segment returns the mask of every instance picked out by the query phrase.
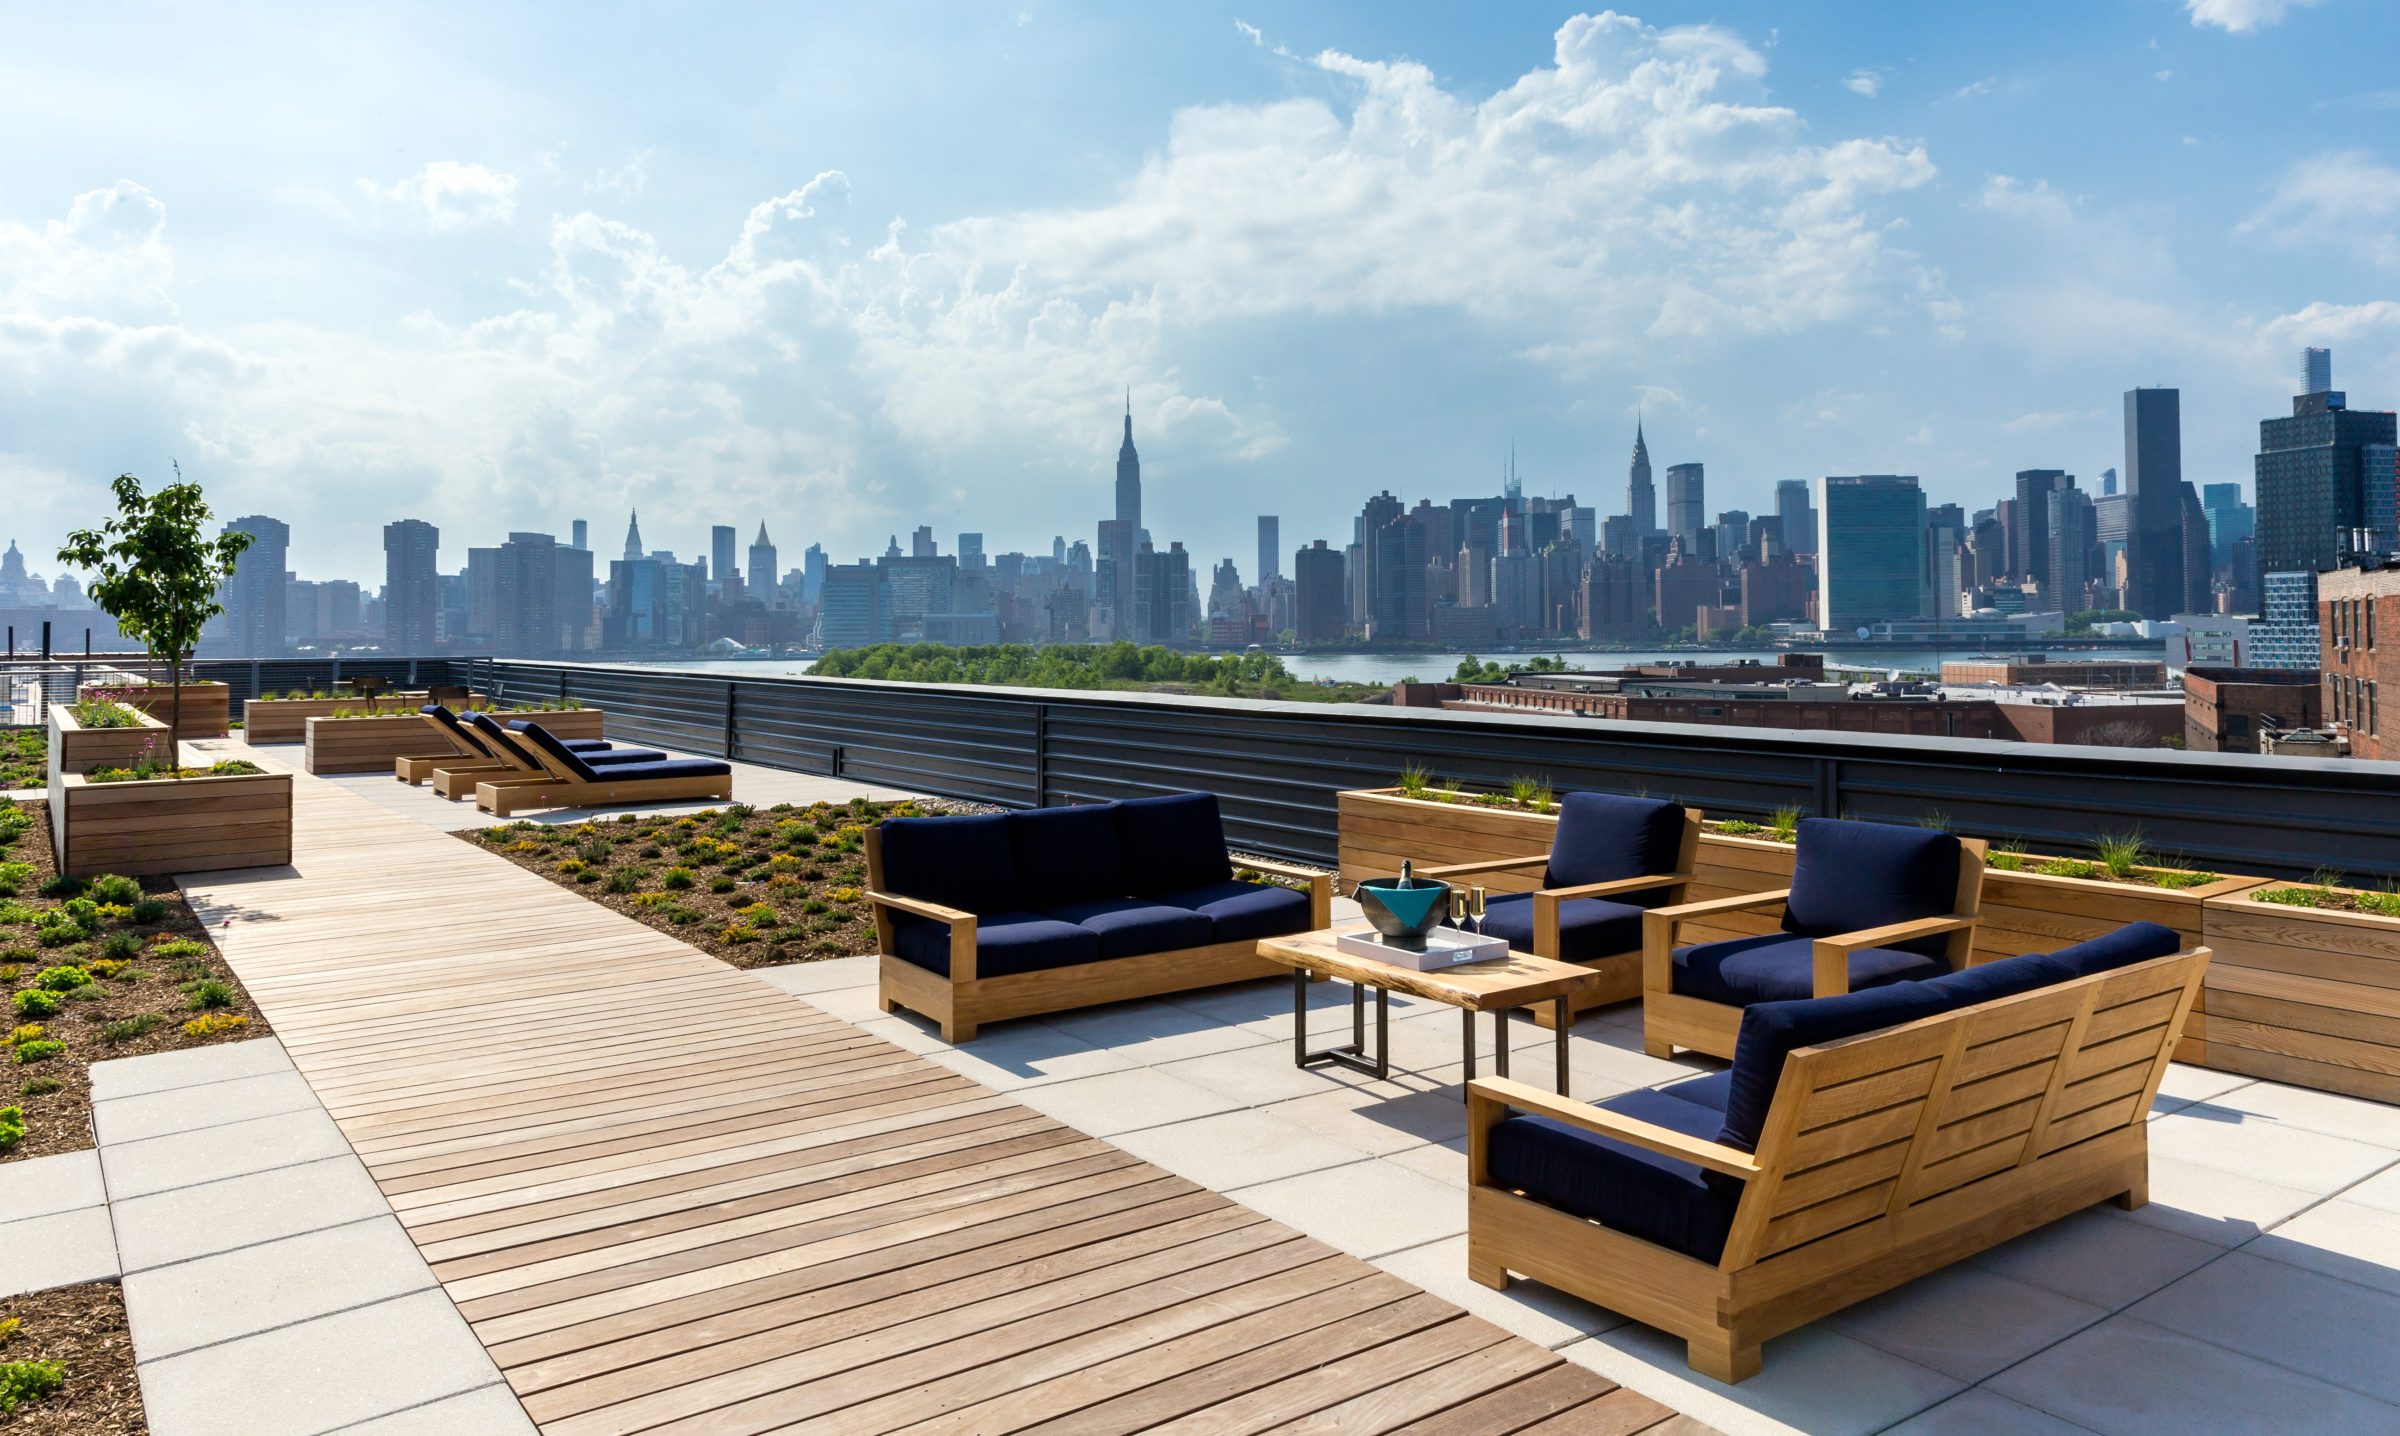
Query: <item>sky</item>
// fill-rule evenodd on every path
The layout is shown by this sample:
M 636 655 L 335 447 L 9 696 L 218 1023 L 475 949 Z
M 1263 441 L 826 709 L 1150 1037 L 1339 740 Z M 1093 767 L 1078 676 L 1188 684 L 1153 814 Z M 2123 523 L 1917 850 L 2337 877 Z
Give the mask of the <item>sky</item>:
M 1987 507 L 2019 468 L 2121 468 L 2124 389 L 2179 386 L 2187 480 L 2248 483 L 2257 420 L 2288 411 L 2304 344 L 2326 344 L 2355 407 L 2400 405 L 2400 14 L 2388 0 L 2024 0 L 2004 6 L 1761 0 L 1590 13 L 1553 5 L 887 3 L 870 6 L 536 6 L 488 0 L 469 6 L 20 6 L 0 40 L 0 527 L 46 573 L 64 533 L 101 518 L 114 474 L 197 479 L 220 517 L 264 512 L 290 523 L 298 575 L 381 582 L 381 525 L 408 516 L 438 524 L 445 570 L 516 529 L 566 534 L 577 517 L 611 557 L 638 507 L 646 546 L 704 556 L 711 523 L 768 528 L 788 568 L 811 542 L 848 562 L 923 524 L 1003 552 L 1092 537 L 1106 511 L 1128 389 L 1152 535 L 1255 577 L 1254 515 L 1278 513 L 1285 548 L 1346 539 L 1363 498 L 1493 494 L 1512 447 L 1526 487 L 1619 513 L 1637 413 L 1656 464 L 1705 462 L 1710 510 L 1767 510 L 1776 480 L 1868 471 L 1919 474 L 1932 501 Z

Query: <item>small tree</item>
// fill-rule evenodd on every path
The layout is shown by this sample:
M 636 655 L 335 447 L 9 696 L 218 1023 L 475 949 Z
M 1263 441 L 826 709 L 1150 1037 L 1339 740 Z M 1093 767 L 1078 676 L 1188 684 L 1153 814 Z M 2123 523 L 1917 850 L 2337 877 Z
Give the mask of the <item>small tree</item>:
M 153 661 L 165 660 L 173 688 L 169 728 L 172 751 L 179 754 L 182 671 L 208 620 L 223 611 L 216 594 L 254 536 L 237 530 L 210 539 L 201 530 L 211 515 L 199 485 L 182 480 L 178 465 L 175 482 L 147 495 L 137 477 L 123 473 L 112 483 L 119 511 L 98 530 L 75 530 L 58 553 L 58 561 L 88 570 L 87 593 L 127 635 L 142 643 Z

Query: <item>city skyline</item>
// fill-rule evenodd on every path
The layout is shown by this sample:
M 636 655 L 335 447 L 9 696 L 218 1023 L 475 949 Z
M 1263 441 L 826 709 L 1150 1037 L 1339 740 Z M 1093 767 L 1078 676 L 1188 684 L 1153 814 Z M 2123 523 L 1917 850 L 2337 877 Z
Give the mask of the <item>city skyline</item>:
M 2400 393 L 2387 218 L 2400 173 L 2379 126 L 2389 8 L 2333 0 L 2312 7 L 2055 7 L 2042 24 L 1968 11 L 1855 26 L 1851 7 L 1734 4 L 1713 27 L 1545 14 L 1115 15 L 1093 9 L 975 12 L 930 42 L 903 19 L 715 18 L 659 36 L 659 94 L 634 106 L 575 67 L 627 28 L 610 12 L 562 35 L 537 11 L 476 12 L 507 83 L 369 17 L 214 27 L 161 11 L 150 28 L 209 81 L 94 71 L 74 16 L 33 15 L 20 42 L 41 82 L 0 86 L 0 119 L 68 140 L 6 160 L 0 360 L 32 415 L 0 458 L 27 553 L 49 554 L 117 472 L 160 473 L 173 455 L 233 513 L 278 512 L 317 576 L 373 572 L 380 515 L 414 514 L 448 531 L 554 529 L 626 510 L 762 515 L 787 546 L 873 554 L 890 531 L 990 529 L 995 550 L 1075 532 L 1108 478 L 1102 426 L 1127 396 L 1150 438 L 1150 528 L 1179 535 L 1202 562 L 1249 552 L 1249 514 L 1275 508 L 1295 540 L 1337 527 L 1356 492 L 1479 488 L 1513 439 L 1529 492 L 1609 493 L 1638 411 L 1659 465 L 1704 462 L 1713 507 L 1763 512 L 1777 481 L 1854 472 L 1917 472 L 1932 502 L 1967 502 L 2021 467 L 2088 473 L 2118 462 L 2113 397 L 2134 384 L 2184 390 L 2192 482 L 2246 482 L 2251 422 L 2289 393 L 2289 353 L 2304 342 L 2344 348 L 2354 391 Z M 395 50 L 453 118 L 407 122 L 351 57 Z M 903 25 L 940 93 L 859 83 Z M 326 127 L 291 137 L 259 100 L 298 68 Z M 770 101 L 674 124 L 674 102 L 745 79 Z M 1306 179 L 1346 167 L 1367 178 L 1368 203 Z M 705 517 L 661 539 L 705 553 Z M 903 137 L 959 135 L 941 154 Z

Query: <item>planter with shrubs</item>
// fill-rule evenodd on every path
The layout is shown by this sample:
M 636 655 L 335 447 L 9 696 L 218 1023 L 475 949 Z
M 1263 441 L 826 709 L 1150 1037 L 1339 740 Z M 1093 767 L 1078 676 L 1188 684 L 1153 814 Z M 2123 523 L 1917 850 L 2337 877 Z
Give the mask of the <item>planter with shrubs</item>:
M 369 772 L 391 775 L 398 758 L 435 758 L 449 756 L 456 750 L 416 711 L 369 713 L 362 704 L 353 702 L 328 715 L 305 719 L 305 770 L 314 775 Z M 496 720 L 527 719 L 538 722 L 561 739 L 595 739 L 603 737 L 604 716 L 600 709 L 573 706 L 516 708 L 491 713 Z
M 202 767 L 171 767 L 153 762 L 53 775 L 49 793 L 49 814 L 59 872 L 71 877 L 110 873 L 144 876 L 288 864 L 292 846 L 292 775 L 268 772 L 246 761 L 224 760 Z
M 2400 1102 L 2400 893 L 2344 887 L 2336 874 L 2307 883 L 2268 883 L 2205 902 L 2203 935 L 2214 955 L 2198 1007 L 2189 1020 L 2182 1057 L 2222 1070 L 2388 1102 Z
M 388 692 L 375 695 L 372 704 L 362 696 L 293 692 L 278 696 L 261 696 L 242 705 L 245 740 L 253 744 L 304 742 L 306 719 L 352 711 L 371 711 L 380 715 L 410 715 L 427 700 L 424 692 Z

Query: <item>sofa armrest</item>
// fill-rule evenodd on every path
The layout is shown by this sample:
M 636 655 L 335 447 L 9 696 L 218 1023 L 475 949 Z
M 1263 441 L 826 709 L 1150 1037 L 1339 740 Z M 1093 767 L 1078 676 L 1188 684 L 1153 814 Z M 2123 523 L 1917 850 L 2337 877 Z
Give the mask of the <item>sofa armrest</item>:
M 870 890 L 864 895 L 871 903 L 947 924 L 974 921 L 975 914 L 934 903 L 890 893 Z
M 1479 1078 L 1469 1084 L 1470 1127 L 1479 1140 L 1508 1108 L 1548 1118 L 1741 1180 L 1758 1176 L 1762 1170 L 1753 1155 L 1723 1144 L 1694 1137 L 1660 1125 L 1578 1102 L 1511 1079 Z
M 1813 994 L 1820 997 L 1842 995 L 1849 991 L 1849 956 L 1853 951 L 1934 936 L 1973 930 L 1976 919 L 1961 915 L 1913 920 L 1812 940 Z
M 1549 853 L 1542 853 L 1518 857 L 1486 860 L 1416 869 L 1416 875 L 1423 878 L 1446 880 L 1450 878 L 1516 870 L 1549 863 Z
M 878 912 L 879 937 L 888 926 L 888 911 L 898 911 L 945 924 L 949 930 L 949 981 L 954 985 L 975 981 L 978 975 L 976 964 L 977 919 L 974 913 L 885 892 L 869 890 L 865 895 Z
M 1236 870 L 1250 869 L 1267 875 L 1305 883 L 1310 900 L 1312 930 L 1322 930 L 1331 927 L 1330 912 L 1333 878 L 1330 873 L 1283 862 L 1228 853 Z

